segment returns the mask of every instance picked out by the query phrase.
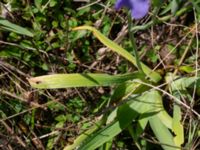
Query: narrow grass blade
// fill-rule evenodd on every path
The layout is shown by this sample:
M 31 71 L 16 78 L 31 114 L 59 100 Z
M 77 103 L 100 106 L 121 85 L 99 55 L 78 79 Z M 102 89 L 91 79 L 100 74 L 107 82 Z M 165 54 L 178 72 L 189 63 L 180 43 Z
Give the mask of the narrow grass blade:
M 77 27 L 72 30 L 89 30 L 93 32 L 94 36 L 98 38 L 103 44 L 109 48 L 123 57 L 129 61 L 134 65 L 137 67 L 137 63 L 135 57 L 132 55 L 127 51 L 112 41 L 106 37 L 96 29 L 90 26 L 79 26 L 81 27 Z M 161 76 L 156 72 L 152 71 L 150 68 L 145 65 L 146 64 L 141 63 L 142 70 L 143 70 L 146 75 L 146 76 L 150 77 L 151 80 L 155 82 L 157 82 L 161 80 Z
M 35 88 L 46 89 L 62 88 L 79 87 L 85 87 L 104 86 L 110 86 L 115 84 L 119 84 L 124 82 L 130 80 L 141 77 L 141 75 L 137 73 L 126 74 L 122 75 L 118 75 L 98 74 L 91 74 L 93 73 L 85 74 L 81 74 L 76 73 L 72 74 L 58 74 L 41 76 L 28 79 L 29 82 L 31 86 Z
M 133 36 L 133 32 L 131 32 L 131 29 L 133 25 L 131 13 L 129 10 L 128 17 L 128 27 L 129 37 L 132 44 L 133 52 L 135 57 L 138 70 L 143 73 L 143 72 L 140 62 L 139 55 L 137 51 L 137 48 L 134 35 Z
M 9 31 L 14 32 L 19 34 L 28 36 L 33 37 L 33 33 L 32 33 L 28 30 L 27 29 L 12 23 L 7 20 L 3 19 L 0 19 L 0 30 L 2 28 Z

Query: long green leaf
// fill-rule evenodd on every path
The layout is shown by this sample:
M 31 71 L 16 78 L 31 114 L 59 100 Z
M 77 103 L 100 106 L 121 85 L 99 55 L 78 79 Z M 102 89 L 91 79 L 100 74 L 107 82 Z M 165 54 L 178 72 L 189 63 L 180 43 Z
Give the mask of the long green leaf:
M 135 57 L 132 55 L 127 51 L 112 41 L 106 37 L 104 35 L 94 28 L 90 26 L 79 26 L 81 27 L 77 27 L 72 30 L 89 30 L 93 32 L 94 36 L 95 36 L 106 46 L 123 57 L 129 61 L 134 65 L 137 67 L 137 65 Z M 145 65 L 146 64 L 141 63 L 141 65 L 142 69 L 147 76 L 150 77 L 151 80 L 155 82 L 157 82 L 161 80 L 161 76 L 156 72 L 155 72 Z
M 117 135 L 131 123 L 133 119 L 137 117 L 139 114 L 129 107 L 129 105 L 125 104 L 122 106 L 121 106 L 117 112 L 117 113 L 119 116 L 117 120 L 108 125 L 104 128 L 98 132 L 93 135 L 89 135 L 89 138 L 80 146 L 79 150 L 93 150 L 97 148 Z M 138 103 L 134 106 L 138 108 L 138 110 L 141 106 L 142 108 L 142 104 Z M 127 115 L 128 114 L 130 115 Z
M 181 113 L 181 109 L 180 106 L 179 106 L 176 104 L 174 104 L 173 116 L 172 129 L 172 130 L 175 134 L 174 141 L 176 145 L 180 147 L 182 143 L 183 144 L 184 142 L 184 134 L 183 125 L 181 123 L 181 115 L 182 117 Z
M 148 88 L 138 83 L 128 83 L 130 82 L 122 84 L 121 85 L 117 87 L 113 94 L 111 98 L 112 102 L 118 100 L 122 99 L 126 99 L 128 96 L 140 93 L 144 93 L 146 89 L 147 91 L 148 89 Z M 153 103 L 154 101 L 153 109 L 157 109 L 157 111 L 159 111 L 157 115 L 158 115 L 159 118 L 167 128 L 172 129 L 172 118 L 166 111 L 163 106 L 162 99 L 161 95 L 156 91 L 152 91 L 152 93 L 149 97 L 150 97 L 155 100 L 151 102 Z M 112 112 L 112 113 L 108 118 L 109 122 L 115 118 L 116 114 L 116 112 Z M 146 98 L 148 99 L 148 97 Z
M 27 29 L 12 23 L 7 20 L 3 19 L 0 19 L 0 30 L 2 28 L 9 31 L 14 32 L 19 34 L 28 36 L 33 37 L 33 33 L 32 33 L 28 30 Z
M 159 113 L 157 115 L 160 120 L 167 128 L 172 129 L 172 117 L 170 116 L 169 115 L 164 108 L 162 101 L 162 98 L 160 94 L 156 91 L 155 90 L 154 95 L 152 95 L 155 100 L 156 104 L 155 103 L 154 109 L 158 109 L 159 111 Z
M 154 109 L 155 101 L 154 96 L 152 96 L 158 92 L 154 91 L 149 91 L 151 92 L 147 92 L 142 95 L 138 97 L 130 97 L 130 99 L 129 101 L 118 108 L 114 110 L 114 115 L 116 115 L 116 120 L 115 120 L 105 127 L 96 133 L 92 135 L 88 135 L 88 139 L 79 147 L 79 150 L 92 150 L 97 148 L 117 135 L 131 123 L 133 119 L 134 119 L 140 115 L 141 113 L 144 119 L 154 115 L 158 113 L 159 109 L 159 108 Z
M 46 89 L 62 88 L 79 87 L 85 87 L 104 86 L 110 86 L 115 84 L 119 84 L 124 82 L 130 80 L 141 77 L 141 74 L 135 73 L 121 75 L 117 75 L 99 74 L 91 74 L 93 73 L 85 74 L 81 74 L 75 73 L 73 74 L 58 74 L 41 76 L 28 79 L 29 82 L 31 86 L 35 88 Z
M 150 125 L 154 133 L 161 144 L 162 148 L 165 150 L 177 150 L 180 148 L 177 148 L 173 140 L 174 137 L 173 136 L 165 125 L 161 121 L 158 116 L 154 115 L 156 116 L 153 116 L 150 120 L 149 118 Z
M 180 147 L 184 142 L 184 131 L 183 126 L 181 122 L 182 115 L 181 111 L 181 107 L 175 103 L 174 104 L 172 126 L 172 130 L 175 135 L 174 140 L 175 144 Z M 189 78 L 187 78 L 179 79 L 175 81 L 170 83 L 170 91 L 172 95 L 179 99 L 181 99 L 181 96 L 190 97 L 191 97 L 186 89 L 186 88 L 190 86 L 195 82 L 197 78 L 191 77 Z M 168 83 L 173 76 L 169 74 L 167 78 L 166 78 L 168 81 Z
M 64 147 L 64 150 L 73 150 L 81 144 L 88 136 L 89 135 L 93 133 L 95 131 L 100 128 L 100 127 L 104 121 L 104 118 L 100 120 L 91 127 L 89 128 L 91 129 L 89 129 L 78 137 L 76 139 L 72 145 L 67 145 L 69 146 Z

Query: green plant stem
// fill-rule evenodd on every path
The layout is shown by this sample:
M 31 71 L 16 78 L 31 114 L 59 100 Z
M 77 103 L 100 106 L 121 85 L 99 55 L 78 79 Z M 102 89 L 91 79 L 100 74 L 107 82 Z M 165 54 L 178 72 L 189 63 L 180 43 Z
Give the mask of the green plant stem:
M 174 16 L 172 15 L 166 15 L 168 16 L 164 16 L 159 18 L 154 19 L 143 25 L 135 26 L 134 25 L 131 29 L 131 31 L 135 33 L 136 32 L 139 30 L 145 30 L 156 24 L 156 23 L 159 24 L 163 22 L 165 22 L 169 20 Z M 190 8 L 186 7 L 184 8 L 183 8 L 176 12 L 175 16 L 177 17 L 182 15 L 187 12 Z
M 133 49 L 134 55 L 136 59 L 136 62 L 138 70 L 142 73 L 144 73 L 144 70 L 143 72 L 142 67 L 139 59 L 139 55 L 137 51 L 137 46 L 136 45 L 134 36 L 132 32 L 131 31 L 132 25 L 133 27 L 132 19 L 130 11 L 128 13 L 128 26 L 129 38 L 130 38 Z

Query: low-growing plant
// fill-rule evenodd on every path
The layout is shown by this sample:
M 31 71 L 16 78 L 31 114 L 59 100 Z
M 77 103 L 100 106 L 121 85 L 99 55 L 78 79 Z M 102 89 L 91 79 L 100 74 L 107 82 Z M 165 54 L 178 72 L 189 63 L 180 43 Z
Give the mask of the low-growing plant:
M 103 44 L 113 51 L 127 60 L 133 65 L 138 68 L 138 71 L 119 75 L 97 74 L 92 73 L 74 74 L 57 74 L 30 78 L 29 81 L 32 87 L 43 89 L 79 87 L 115 86 L 113 94 L 107 103 L 108 110 L 98 119 L 96 123 L 78 137 L 73 144 L 65 147 L 65 150 L 68 150 L 76 148 L 83 150 L 95 149 L 99 147 L 107 146 L 106 150 L 112 147 L 112 142 L 123 130 L 127 130 L 135 143 L 139 150 L 146 146 L 141 143 L 142 142 L 139 138 L 149 124 L 159 143 L 163 149 L 168 150 L 181 149 L 182 145 L 185 141 L 184 129 L 182 119 L 182 112 L 181 108 L 194 114 L 199 119 L 200 115 L 192 108 L 183 102 L 181 97 L 187 96 L 191 95 L 187 91 L 188 88 L 199 88 L 200 85 L 198 84 L 199 78 L 198 76 L 184 78 L 176 76 L 176 74 L 168 74 L 166 77 L 166 85 L 168 86 L 169 92 L 160 88 L 159 83 L 163 78 L 159 73 L 151 69 L 140 61 L 138 55 L 134 37 L 132 33 L 134 28 L 132 24 L 131 18 L 129 15 L 129 38 L 131 38 L 132 44 L 134 51 L 134 56 L 112 41 L 107 38 L 97 30 L 90 26 L 82 26 L 73 28 L 74 31 L 87 30 L 91 31 L 95 37 L 99 39 Z M 149 5 L 149 0 L 141 1 L 140 0 L 132 1 L 118 0 L 116 7 L 118 9 L 123 6 L 130 8 L 132 12 L 132 17 L 138 19 L 146 15 Z M 163 106 L 163 95 L 167 95 L 173 102 L 173 114 L 171 117 Z M 169 4 L 167 8 L 171 8 L 172 15 L 178 15 L 181 10 L 178 9 L 181 2 L 174 0 Z M 156 10 L 163 6 L 157 1 L 153 1 Z M 165 13 L 169 10 L 164 10 L 161 14 Z M 155 17 L 153 23 L 157 22 Z M 112 105 L 116 102 L 116 106 Z
M 89 73 L 86 71 L 82 73 L 53 74 L 27 78 L 32 88 L 39 89 L 54 89 L 77 88 L 84 87 L 89 88 L 110 87 L 111 91 L 109 96 L 102 96 L 97 107 L 91 115 L 94 120 L 90 120 L 82 123 L 84 125 L 80 129 L 81 133 L 76 138 L 71 145 L 63 146 L 65 150 L 80 149 L 78 150 L 109 149 L 114 149 L 116 144 L 120 148 L 124 148 L 125 143 L 119 137 L 131 137 L 129 149 L 149 149 L 154 148 L 168 150 L 192 149 L 196 143 L 192 140 L 199 137 L 199 127 L 200 113 L 194 108 L 195 98 L 199 96 L 200 82 L 198 67 L 198 29 L 200 9 L 198 1 L 191 0 L 187 2 L 178 0 L 167 1 L 151 0 L 117 0 L 115 7 L 118 10 L 125 5 L 131 11 L 126 10 L 127 14 L 128 29 L 129 38 L 127 43 L 129 51 L 126 50 L 121 46 L 107 37 L 110 30 L 110 18 L 104 17 L 103 30 L 92 27 L 90 22 L 82 22 L 72 17 L 67 21 L 63 18 L 62 13 L 59 9 L 55 9 L 56 15 L 52 23 L 45 24 L 46 20 L 51 19 L 44 17 L 48 15 L 48 8 L 58 8 L 63 2 L 54 0 L 50 1 L 34 0 L 34 7 L 26 6 L 27 14 L 22 18 L 27 20 L 34 16 L 33 29 L 34 33 L 3 18 L 0 19 L 0 30 L 12 32 L 7 39 L 12 39 L 19 40 L 18 35 L 32 38 L 31 40 L 23 39 L 15 50 L 0 52 L 0 56 L 6 57 L 15 56 L 19 61 L 22 57 L 25 64 L 30 63 L 31 67 L 38 66 L 43 72 L 32 71 L 32 76 L 47 73 L 49 69 L 47 61 L 43 60 L 36 62 L 30 60 L 42 54 L 41 59 L 45 58 L 45 54 L 55 49 L 67 48 L 67 44 L 76 45 L 78 42 L 83 45 L 80 54 L 74 54 L 81 61 L 88 60 L 90 63 L 95 58 L 90 58 L 89 49 L 93 39 L 96 43 L 96 38 L 107 48 L 124 59 L 123 61 L 128 63 L 131 71 L 122 65 L 117 66 L 122 69 L 121 74 Z M 194 11 L 194 24 L 187 28 L 188 32 L 184 31 L 185 36 L 191 36 L 191 40 L 186 44 L 181 45 L 181 49 L 177 49 L 176 42 L 172 44 L 167 44 L 164 46 L 157 45 L 152 47 L 146 54 L 148 59 L 144 63 L 140 58 L 141 54 L 144 50 L 139 51 L 137 44 L 136 34 L 140 34 L 140 31 L 151 28 L 172 19 Z M 67 121 L 77 125 L 87 104 L 77 97 L 76 97 L 67 102 L 66 106 L 56 101 L 47 104 L 49 110 L 62 111 L 66 109 L 72 114 L 59 114 L 54 116 L 54 126 L 52 130 L 57 129 L 61 129 Z M 172 62 L 175 66 L 173 71 L 169 69 L 165 74 L 160 66 L 166 60 L 169 55 L 173 58 L 172 55 L 180 55 L 180 58 L 169 62 L 169 67 Z M 34 129 L 35 121 L 36 111 L 32 111 L 32 114 L 25 114 L 24 121 Z M 65 7 L 66 11 L 78 18 L 84 14 L 90 12 L 90 7 L 83 8 L 77 13 L 72 9 Z M 152 8 L 149 21 L 141 25 L 134 25 L 132 19 L 140 19 L 146 16 L 151 6 Z M 54 145 L 53 141 L 59 139 L 58 136 L 48 138 L 46 149 L 53 149 Z M 16 112 L 20 112 L 24 107 L 20 103 L 11 102 Z M 69 73 L 75 71 L 77 64 L 69 61 L 68 68 Z M 151 135 L 155 135 L 156 139 L 147 140 L 145 133 L 147 130 Z M 30 53 L 20 53 L 20 48 L 34 50 Z M 163 47 L 169 51 L 161 53 L 163 58 L 156 54 Z M 188 53 L 190 48 L 195 49 L 196 47 L 196 52 L 191 51 L 192 56 L 187 58 Z M 71 60 L 74 58 L 66 51 L 66 56 Z M 94 18 L 101 14 L 101 9 L 99 12 L 93 15 Z M 2 116 L 6 111 L 2 107 Z M 83 26 L 77 26 L 83 23 L 87 24 Z M 191 66 L 191 60 L 196 62 Z M 55 35 L 53 29 L 58 30 Z M 155 67 L 150 67 L 151 62 Z M 92 40 L 86 39 L 92 36 Z M 141 47 L 145 49 L 147 44 Z M 52 28 L 51 32 L 46 31 Z M 196 38 L 196 43 L 192 41 Z M 185 126 L 189 126 L 186 131 Z M 150 59 L 150 63 L 146 64 Z M 59 135 L 56 131 L 55 135 Z M 70 6 L 73 7 L 70 1 Z

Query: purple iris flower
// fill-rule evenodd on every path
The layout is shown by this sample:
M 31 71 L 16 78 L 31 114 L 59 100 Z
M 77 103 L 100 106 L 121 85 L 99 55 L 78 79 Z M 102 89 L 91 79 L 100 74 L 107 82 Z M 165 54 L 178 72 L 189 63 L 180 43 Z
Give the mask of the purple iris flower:
M 150 4 L 150 0 L 117 0 L 116 4 L 115 5 L 116 10 L 119 10 L 120 8 L 125 6 L 126 7 L 130 9 L 131 11 L 131 13 L 132 17 L 136 19 L 140 19 L 145 16 L 148 12 Z

